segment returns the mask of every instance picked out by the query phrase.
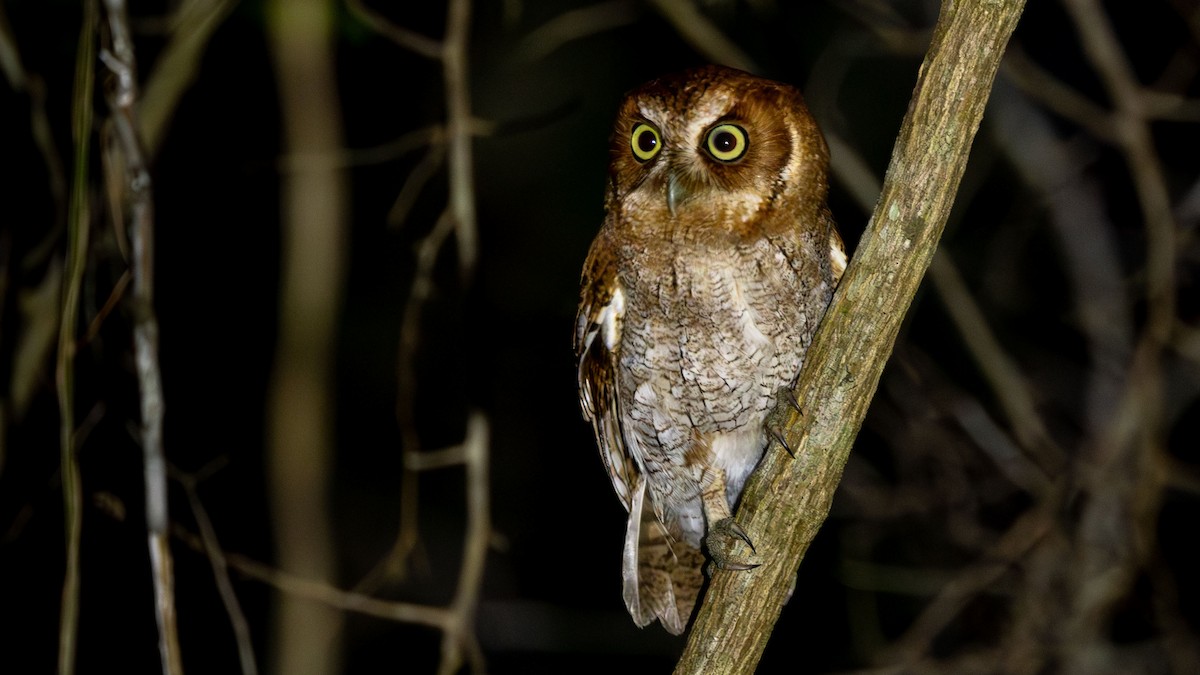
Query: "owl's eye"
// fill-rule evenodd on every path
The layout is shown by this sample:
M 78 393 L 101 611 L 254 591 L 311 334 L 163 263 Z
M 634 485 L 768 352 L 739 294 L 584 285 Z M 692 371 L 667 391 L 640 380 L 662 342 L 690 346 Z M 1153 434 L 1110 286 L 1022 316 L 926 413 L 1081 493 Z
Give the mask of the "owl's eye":
M 658 131 L 648 123 L 639 123 L 634 126 L 631 136 L 631 148 L 636 158 L 643 162 L 650 160 L 661 150 L 661 139 Z
M 744 129 L 734 124 L 721 124 L 714 127 L 707 135 L 705 146 L 709 154 L 715 159 L 722 162 L 733 162 L 743 157 L 748 148 L 748 135 Z

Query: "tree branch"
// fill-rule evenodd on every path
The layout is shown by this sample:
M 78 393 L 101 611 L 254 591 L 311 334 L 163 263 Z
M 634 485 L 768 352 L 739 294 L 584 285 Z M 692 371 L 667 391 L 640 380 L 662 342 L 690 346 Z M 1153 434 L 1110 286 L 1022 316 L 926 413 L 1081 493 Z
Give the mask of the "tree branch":
M 113 192 L 128 204 L 130 216 L 128 228 L 132 249 L 129 272 L 132 278 L 133 340 L 140 401 L 140 441 L 143 452 L 147 538 L 155 601 L 155 615 L 159 632 L 159 645 L 163 673 L 174 675 L 183 673 L 175 610 L 173 560 L 169 545 L 166 464 L 163 445 L 164 400 L 159 355 L 158 323 L 154 307 L 154 207 L 151 176 L 138 130 L 136 105 L 139 97 L 136 60 L 125 0 L 104 0 L 111 46 L 100 51 L 100 58 L 111 73 L 107 94 L 119 157 L 112 165 L 121 167 L 121 192 Z M 117 229 L 125 226 L 125 222 L 117 222 Z
M 83 15 L 78 42 L 72 102 L 72 135 L 74 151 L 68 212 L 66 264 L 64 275 L 61 320 L 58 338 L 55 377 L 60 416 L 60 448 L 65 540 L 65 572 L 60 605 L 58 667 L 59 675 L 69 675 L 74 672 L 79 614 L 80 573 L 80 556 L 82 529 L 82 493 L 75 420 L 75 373 L 76 331 L 84 270 L 86 266 L 89 234 L 89 203 L 88 194 L 91 132 L 93 121 L 92 101 L 94 81 L 95 34 L 97 19 L 97 6 L 93 0 L 83 3 Z
M 996 0 L 992 2 L 944 3 L 902 127 L 873 218 L 812 344 L 795 392 L 805 414 L 787 413 L 784 437 L 795 453 L 794 459 L 773 446 L 748 484 L 737 517 L 767 561 L 749 572 L 716 571 L 675 673 L 753 673 L 794 579 L 799 564 L 828 512 L 852 444 L 864 418 L 906 312 L 932 258 L 950 210 L 1001 56 L 1025 4 L 1023 0 Z
M 329 496 L 334 467 L 334 381 L 338 315 L 344 291 L 347 255 L 349 189 L 345 172 L 327 158 L 336 157 L 345 145 L 335 62 L 335 3 L 331 0 L 275 0 L 267 3 L 268 35 L 279 91 L 283 149 L 294 160 L 283 173 L 281 184 L 282 232 L 279 334 L 269 395 L 267 469 L 277 560 L 281 570 L 315 580 L 334 580 L 337 575 L 337 546 Z M 285 593 L 278 595 L 274 640 L 275 672 L 299 675 L 336 672 L 342 668 L 342 617 L 336 612 Z

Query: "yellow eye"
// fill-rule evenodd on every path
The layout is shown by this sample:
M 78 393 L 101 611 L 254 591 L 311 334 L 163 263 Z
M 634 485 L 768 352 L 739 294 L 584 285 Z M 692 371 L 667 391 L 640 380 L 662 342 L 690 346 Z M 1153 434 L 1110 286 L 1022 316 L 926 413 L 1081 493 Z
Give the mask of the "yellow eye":
M 652 159 L 661 149 L 661 139 L 659 133 L 652 125 L 645 123 L 638 123 L 633 128 L 631 136 L 631 149 L 637 159 L 642 162 Z
M 748 148 L 748 135 L 744 129 L 734 124 L 720 124 L 713 128 L 707 135 L 705 146 L 709 154 L 715 159 L 722 162 L 734 162 L 743 157 Z

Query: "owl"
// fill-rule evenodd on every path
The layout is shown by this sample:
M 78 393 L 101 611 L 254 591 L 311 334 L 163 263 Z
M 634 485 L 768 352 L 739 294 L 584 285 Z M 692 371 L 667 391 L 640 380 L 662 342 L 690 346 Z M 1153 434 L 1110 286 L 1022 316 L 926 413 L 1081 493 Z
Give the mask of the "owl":
M 744 484 L 764 454 L 768 437 L 763 425 L 780 392 L 794 384 L 814 332 L 847 261 L 826 202 L 828 147 L 796 88 L 729 68 L 708 66 L 651 81 L 628 94 L 621 105 L 610 144 L 611 159 L 603 225 L 592 244 L 583 270 L 574 344 L 578 362 L 579 395 L 584 416 L 592 423 L 603 463 L 628 517 L 622 562 L 623 600 L 639 627 L 657 620 L 672 634 L 683 633 L 704 580 L 705 543 L 715 566 L 736 569 L 752 567 L 757 556 L 743 554 L 752 541 L 731 517 Z

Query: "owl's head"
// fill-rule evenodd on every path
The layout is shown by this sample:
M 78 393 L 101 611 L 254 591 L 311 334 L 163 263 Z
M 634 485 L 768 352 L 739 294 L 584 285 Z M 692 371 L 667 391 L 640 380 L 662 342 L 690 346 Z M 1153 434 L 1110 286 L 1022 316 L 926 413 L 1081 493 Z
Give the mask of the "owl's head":
M 823 208 L 827 190 L 828 149 L 797 88 L 730 68 L 708 66 L 651 81 L 628 94 L 620 109 L 611 142 L 609 209 L 619 209 L 624 219 L 636 222 L 705 222 L 734 228 L 756 222 L 765 210 Z M 798 219 L 809 214 L 795 213 Z

